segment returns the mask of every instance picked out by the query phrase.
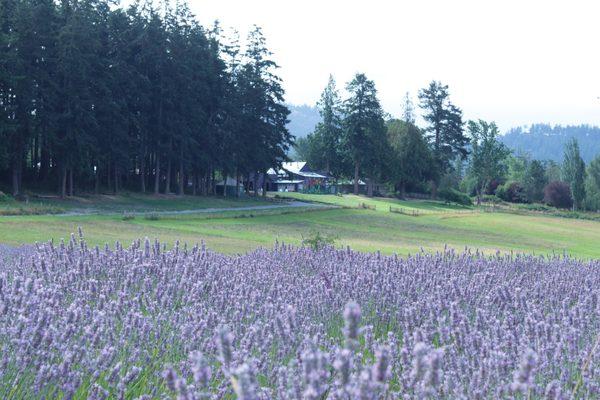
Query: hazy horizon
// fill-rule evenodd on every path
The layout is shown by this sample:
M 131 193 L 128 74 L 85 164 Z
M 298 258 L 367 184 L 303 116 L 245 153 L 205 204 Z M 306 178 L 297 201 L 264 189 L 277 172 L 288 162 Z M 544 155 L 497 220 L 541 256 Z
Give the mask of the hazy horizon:
M 600 69 L 600 54 L 596 51 L 597 41 L 596 16 L 600 14 L 600 5 L 590 1 L 557 2 L 553 1 L 534 1 L 522 2 L 511 0 L 492 4 L 474 1 L 445 2 L 438 0 L 411 2 L 372 1 L 365 6 L 364 2 L 334 0 L 326 1 L 280 2 L 273 0 L 244 1 L 238 0 L 189 0 L 190 7 L 202 24 L 209 27 L 217 18 L 224 28 L 236 28 L 243 38 L 253 24 L 261 26 L 274 59 L 280 66 L 288 103 L 314 105 L 327 81 L 329 74 L 333 74 L 341 90 L 355 72 L 362 72 L 375 81 L 384 110 L 395 116 L 401 115 L 403 96 L 408 90 L 417 104 L 417 91 L 434 79 L 449 85 L 452 101 L 463 109 L 465 119 L 479 118 L 496 121 L 502 130 L 538 122 L 568 125 L 586 124 L 600 125 L 600 83 L 597 76 Z

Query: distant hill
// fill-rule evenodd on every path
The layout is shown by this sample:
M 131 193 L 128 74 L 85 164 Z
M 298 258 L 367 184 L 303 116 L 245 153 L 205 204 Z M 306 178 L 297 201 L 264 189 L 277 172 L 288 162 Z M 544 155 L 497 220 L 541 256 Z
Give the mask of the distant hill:
M 293 105 L 289 104 L 287 105 L 291 112 L 288 118 L 289 118 L 288 128 L 293 135 L 297 138 L 304 137 L 313 132 L 315 127 L 321 120 L 319 110 L 315 107 L 307 105 Z
M 600 153 L 600 127 L 587 125 L 566 126 L 543 124 L 539 123 L 528 126 L 513 128 L 500 138 L 508 147 L 516 152 L 528 154 L 532 159 L 562 161 L 565 144 L 572 136 L 578 140 L 584 162 L 588 163 Z M 315 127 L 321 120 L 318 108 L 307 105 L 287 105 L 291 112 L 289 117 L 290 121 L 288 127 L 291 133 L 297 138 L 305 137 L 314 131 Z
M 579 144 L 582 157 L 587 164 L 600 153 L 600 127 L 586 125 L 570 126 L 553 126 L 546 124 L 534 124 L 529 127 L 520 127 L 509 130 L 505 135 L 501 136 L 501 141 L 505 143 L 508 147 L 518 152 L 528 154 L 534 159 L 544 160 L 549 159 L 559 162 L 563 159 L 564 146 L 571 137 L 575 137 Z

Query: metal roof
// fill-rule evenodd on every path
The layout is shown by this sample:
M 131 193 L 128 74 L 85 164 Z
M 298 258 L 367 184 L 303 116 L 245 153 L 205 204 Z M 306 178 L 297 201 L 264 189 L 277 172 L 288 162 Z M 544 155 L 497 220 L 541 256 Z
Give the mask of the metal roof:
M 306 166 L 306 162 L 300 161 L 302 162 L 286 162 L 282 163 L 282 166 L 277 172 L 272 168 L 267 171 L 267 175 L 272 175 L 285 176 L 289 173 L 301 176 L 307 178 L 314 178 L 323 179 L 327 177 L 326 176 L 314 172 L 304 171 L 301 170 Z

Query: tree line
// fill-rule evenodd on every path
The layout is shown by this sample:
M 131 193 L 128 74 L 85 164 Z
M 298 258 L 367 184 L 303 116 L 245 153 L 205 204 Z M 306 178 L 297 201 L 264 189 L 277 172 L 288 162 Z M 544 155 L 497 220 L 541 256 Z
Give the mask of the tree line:
M 152 1 L 136 2 L 127 8 L 117 7 L 109 0 L 3 0 L 0 5 L 0 184 L 11 187 L 13 195 L 20 196 L 26 189 L 57 190 L 62 197 L 72 195 L 76 189 L 98 192 L 107 189 L 117 192 L 123 188 L 160 193 L 214 193 L 216 180 L 227 176 L 244 177 L 256 176 L 284 160 L 293 139 L 286 127 L 289 112 L 283 102 L 284 92 L 262 32 L 257 26 L 252 29 L 243 47 L 237 35 L 226 36 L 217 23 L 208 29 L 200 25 L 184 2 L 164 2 L 156 9 Z
M 322 119 L 311 134 L 298 140 L 295 146 L 298 158 L 307 161 L 314 168 L 326 172 L 336 180 L 350 180 L 354 182 L 354 193 L 359 193 L 359 179 L 365 179 L 368 195 L 373 195 L 374 183 L 385 183 L 389 192 L 403 198 L 407 192 L 422 193 L 455 201 L 471 203 L 470 197 L 475 197 L 478 203 L 501 200 L 520 203 L 543 203 L 564 208 L 600 210 L 600 156 L 596 157 L 587 167 L 581 156 L 577 140 L 573 139 L 565 145 L 562 165 L 550 160 L 543 161 L 532 159 L 527 155 L 515 154 L 499 140 L 500 135 L 496 123 L 482 120 L 463 122 L 461 109 L 452 103 L 447 85 L 433 81 L 417 95 L 425 127 L 417 126 L 414 105 L 409 94 L 405 96 L 402 118 L 392 118 L 384 112 L 378 100 L 374 82 L 359 72 L 346 86 L 347 97 L 342 99 L 336 85 L 335 78 L 331 77 L 317 105 Z

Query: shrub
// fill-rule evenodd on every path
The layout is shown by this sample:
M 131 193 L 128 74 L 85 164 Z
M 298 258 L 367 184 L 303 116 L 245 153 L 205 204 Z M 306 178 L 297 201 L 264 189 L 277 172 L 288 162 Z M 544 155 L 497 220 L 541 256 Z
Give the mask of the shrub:
M 451 202 L 456 203 L 462 205 L 472 205 L 471 198 L 465 193 L 459 191 L 452 188 L 445 188 L 447 189 L 442 189 L 438 191 L 438 197 L 447 202 Z
M 127 221 L 135 219 L 135 215 L 131 213 L 125 212 L 124 211 L 122 218 L 123 221 Z
M 495 195 L 487 195 L 487 194 L 482 196 L 481 200 L 483 203 L 498 204 L 502 203 L 502 199 L 501 199 Z
M 496 196 L 505 201 L 515 203 L 526 203 L 528 202 L 525 190 L 524 189 L 519 182 L 508 182 L 503 185 L 499 186 L 496 190 Z
M 144 219 L 152 221 L 156 221 L 160 219 L 160 218 L 159 214 L 155 213 L 144 214 Z
M 322 234 L 318 231 L 312 232 L 306 237 L 302 236 L 302 245 L 310 247 L 314 250 L 319 250 L 325 247 L 334 245 L 337 238 L 335 235 Z
M 571 194 L 570 186 L 566 183 L 561 181 L 554 181 L 546 185 L 544 189 L 544 202 L 549 205 L 559 208 L 571 208 L 573 204 L 573 200 Z

